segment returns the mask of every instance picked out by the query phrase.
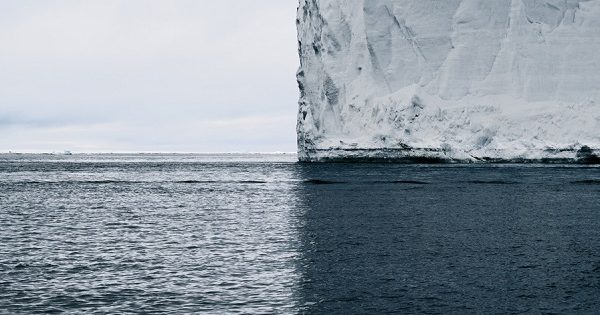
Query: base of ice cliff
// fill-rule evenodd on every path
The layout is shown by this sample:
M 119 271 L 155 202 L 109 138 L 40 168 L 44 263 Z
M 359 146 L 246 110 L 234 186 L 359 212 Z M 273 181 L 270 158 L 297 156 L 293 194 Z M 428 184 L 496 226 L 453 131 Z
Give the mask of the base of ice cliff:
M 298 72 L 300 96 L 297 132 L 300 161 L 335 161 L 354 160 L 492 162 L 517 161 L 599 163 L 600 157 L 600 0 L 300 0 L 297 23 L 301 66 Z

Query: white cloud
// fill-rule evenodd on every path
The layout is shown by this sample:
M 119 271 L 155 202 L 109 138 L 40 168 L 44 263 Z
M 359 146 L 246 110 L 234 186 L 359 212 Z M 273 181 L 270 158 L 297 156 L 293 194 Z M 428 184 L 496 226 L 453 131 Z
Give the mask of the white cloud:
M 160 0 L 65 0 L 55 1 L 5 0 L 0 3 L 0 75 L 0 150 L 47 151 L 68 149 L 76 151 L 295 151 L 295 118 L 297 93 L 294 75 L 297 67 L 295 27 L 295 0 L 220 1 Z

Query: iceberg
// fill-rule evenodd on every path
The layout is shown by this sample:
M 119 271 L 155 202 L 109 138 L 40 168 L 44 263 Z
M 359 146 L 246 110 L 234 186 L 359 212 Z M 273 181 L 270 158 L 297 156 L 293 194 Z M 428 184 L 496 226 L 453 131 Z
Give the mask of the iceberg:
M 575 162 L 598 163 L 600 151 L 600 40 L 600 0 L 299 0 L 297 22 L 300 64 L 297 76 L 300 93 L 297 129 L 299 160 L 304 161 L 336 161 L 359 160 L 469 162 Z

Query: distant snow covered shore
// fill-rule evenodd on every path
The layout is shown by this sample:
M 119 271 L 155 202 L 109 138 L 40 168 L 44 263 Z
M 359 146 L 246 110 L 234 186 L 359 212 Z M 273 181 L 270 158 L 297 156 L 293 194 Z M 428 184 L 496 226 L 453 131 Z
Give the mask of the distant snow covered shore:
M 297 74 L 301 93 L 298 121 L 298 148 L 300 161 L 373 160 L 482 162 L 486 161 L 539 162 L 569 162 L 598 163 L 600 153 L 600 0 L 379 0 L 300 0 L 297 20 L 301 66 Z

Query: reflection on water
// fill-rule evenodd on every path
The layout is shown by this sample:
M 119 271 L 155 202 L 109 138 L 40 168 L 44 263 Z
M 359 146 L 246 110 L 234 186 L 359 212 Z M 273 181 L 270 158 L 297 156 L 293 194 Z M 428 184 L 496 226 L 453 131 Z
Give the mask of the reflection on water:
M 297 288 L 300 276 L 297 269 L 298 248 L 295 184 L 292 180 L 294 163 L 253 155 L 245 160 L 237 156 L 131 156 L 109 155 L 105 156 L 62 157 L 24 156 L 0 161 L 0 311 L 8 314 L 65 312 L 72 313 L 208 313 L 212 314 L 291 313 L 297 309 Z
M 349 314 L 356 313 L 593 313 L 600 302 L 600 185 L 600 168 L 519 166 L 426 166 L 366 164 L 299 165 L 289 156 L 257 155 L 208 155 L 0 156 L 0 309 L 9 313 L 88 312 L 208 313 L 212 314 L 265 313 Z
M 304 214 L 300 230 L 301 256 L 298 264 L 302 274 L 301 291 L 303 310 L 307 313 L 463 313 L 594 312 L 600 300 L 600 214 L 599 186 L 578 184 L 582 178 L 599 178 L 598 168 L 522 167 L 488 167 L 357 165 L 299 165 L 298 175 L 304 180 L 297 192 Z

